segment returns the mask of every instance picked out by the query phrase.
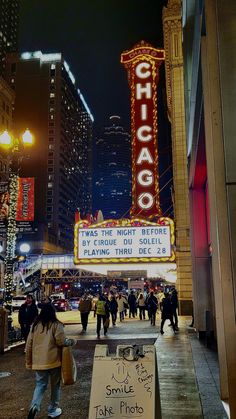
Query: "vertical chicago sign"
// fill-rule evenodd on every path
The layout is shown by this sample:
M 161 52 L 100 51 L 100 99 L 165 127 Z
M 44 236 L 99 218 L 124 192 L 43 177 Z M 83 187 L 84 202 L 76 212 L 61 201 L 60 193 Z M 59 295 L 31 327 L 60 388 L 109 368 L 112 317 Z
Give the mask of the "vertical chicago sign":
M 158 135 L 157 106 L 157 88 L 159 77 L 159 68 L 164 59 L 164 50 L 154 48 L 143 41 L 132 49 L 121 54 L 121 63 L 124 64 L 128 71 L 128 76 L 131 92 L 131 121 L 132 143 L 132 201 L 131 216 L 147 218 L 152 218 L 161 216 L 161 211 L 159 197 L 158 153 L 157 143 Z

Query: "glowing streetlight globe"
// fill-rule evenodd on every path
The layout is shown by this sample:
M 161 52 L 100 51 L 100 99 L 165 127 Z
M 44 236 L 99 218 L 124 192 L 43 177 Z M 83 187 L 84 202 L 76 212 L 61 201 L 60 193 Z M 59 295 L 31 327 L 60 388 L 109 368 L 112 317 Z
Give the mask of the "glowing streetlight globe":
M 9 147 L 10 146 L 12 145 L 12 139 L 9 133 L 5 130 L 0 136 L 0 145 Z
M 26 130 L 22 136 L 22 140 L 25 145 L 32 145 L 33 143 L 33 136 L 29 130 L 30 129 L 26 129 Z
M 24 253 L 28 253 L 30 250 L 30 245 L 27 243 L 22 243 L 20 246 L 20 252 Z

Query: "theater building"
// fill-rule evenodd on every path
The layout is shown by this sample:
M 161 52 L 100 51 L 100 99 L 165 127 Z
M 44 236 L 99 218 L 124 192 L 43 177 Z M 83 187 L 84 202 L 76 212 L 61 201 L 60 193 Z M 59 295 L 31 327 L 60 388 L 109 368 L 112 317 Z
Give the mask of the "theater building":
M 164 12 L 164 30 L 170 37 L 170 46 L 172 51 L 183 51 L 183 62 L 179 63 L 184 73 L 184 84 L 180 90 L 172 88 L 172 101 L 181 94 L 184 98 L 185 107 L 186 147 L 183 151 L 188 161 L 188 179 L 190 210 L 190 223 L 191 251 L 193 271 L 193 287 L 194 321 L 199 337 L 215 337 L 217 342 L 220 372 L 220 387 L 221 399 L 229 401 L 230 417 L 236 418 L 236 326 L 235 322 L 236 314 L 235 302 L 236 242 L 235 218 L 236 214 L 236 169 L 235 158 L 236 154 L 235 135 L 236 82 L 234 76 L 236 72 L 236 61 L 234 52 L 236 48 L 236 33 L 235 29 L 236 13 L 236 1 L 210 0 L 201 1 L 195 0 L 170 0 Z

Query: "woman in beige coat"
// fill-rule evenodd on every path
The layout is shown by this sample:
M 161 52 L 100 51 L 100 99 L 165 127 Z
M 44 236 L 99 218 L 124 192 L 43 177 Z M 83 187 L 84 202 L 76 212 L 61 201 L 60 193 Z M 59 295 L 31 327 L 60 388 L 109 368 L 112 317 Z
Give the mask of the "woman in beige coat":
M 36 384 L 30 409 L 28 416 L 28 419 L 33 419 L 40 409 L 41 402 L 48 385 L 49 377 L 51 382 L 51 402 L 48 408 L 48 417 L 53 418 L 60 416 L 63 411 L 59 408 L 61 369 L 61 361 L 62 347 L 72 345 L 75 341 L 68 339 L 66 339 L 63 324 L 57 319 L 54 307 L 49 303 L 43 305 L 40 313 L 33 324 L 26 343 L 26 368 L 35 370 L 36 376 Z

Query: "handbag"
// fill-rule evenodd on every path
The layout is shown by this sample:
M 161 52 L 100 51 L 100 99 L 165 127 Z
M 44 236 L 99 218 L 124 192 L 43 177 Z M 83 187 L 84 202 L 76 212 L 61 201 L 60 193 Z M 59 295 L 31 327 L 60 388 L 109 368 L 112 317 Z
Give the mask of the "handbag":
M 76 382 L 77 374 L 77 368 L 75 360 L 72 351 L 72 347 L 70 346 L 66 346 L 62 348 L 61 373 L 62 379 L 62 381 L 64 385 L 70 385 L 75 383 Z
M 111 318 L 107 317 L 104 323 L 104 327 L 107 328 L 108 328 L 110 323 L 110 319 Z

